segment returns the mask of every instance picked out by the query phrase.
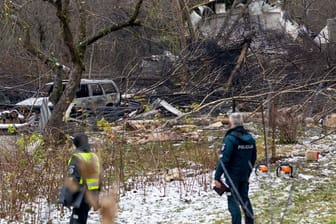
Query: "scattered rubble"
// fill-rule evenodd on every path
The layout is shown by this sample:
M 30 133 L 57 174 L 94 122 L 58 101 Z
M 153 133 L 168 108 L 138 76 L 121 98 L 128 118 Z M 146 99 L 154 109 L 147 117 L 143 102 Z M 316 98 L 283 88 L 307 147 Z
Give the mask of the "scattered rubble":
M 29 126 L 33 125 L 33 124 L 35 120 L 35 114 L 33 114 L 30 116 L 25 116 L 15 109 L 11 110 L 7 110 L 0 112 L 0 129 L 4 129 L 7 130 L 10 128 L 20 128 Z
M 171 169 L 167 170 L 167 171 L 164 175 L 164 179 L 166 182 L 179 181 L 183 181 L 183 177 L 180 169 L 178 168 L 175 168 Z
M 323 121 L 323 126 L 330 128 L 335 128 L 336 126 L 336 115 L 334 112 L 333 114 L 327 115 Z
M 317 161 L 319 160 L 319 156 L 320 152 L 318 151 L 309 151 L 307 152 L 306 153 L 306 160 L 309 161 Z
M 0 122 L 4 124 L 15 123 L 23 123 L 24 121 L 24 116 L 16 110 L 8 110 L 0 112 Z

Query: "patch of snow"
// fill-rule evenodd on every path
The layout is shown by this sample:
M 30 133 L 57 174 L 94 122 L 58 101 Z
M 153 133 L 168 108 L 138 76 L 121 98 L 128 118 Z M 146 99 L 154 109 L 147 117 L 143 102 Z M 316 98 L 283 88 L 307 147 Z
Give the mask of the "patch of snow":
M 303 179 L 306 180 L 310 180 L 315 178 L 317 178 L 311 175 L 298 174 L 298 177 Z
M 223 217 L 228 216 L 227 205 L 225 196 L 220 197 L 212 190 L 211 181 L 208 183 L 202 183 L 201 176 L 189 178 L 182 182 L 172 182 L 159 186 L 152 185 L 143 190 L 126 192 L 124 196 L 120 198 L 120 214 L 119 212 L 117 223 L 145 223 L 199 223 L 201 219 L 203 223 L 210 223 L 215 221 L 219 214 L 223 214 Z M 206 178 L 212 179 L 212 172 L 207 174 Z

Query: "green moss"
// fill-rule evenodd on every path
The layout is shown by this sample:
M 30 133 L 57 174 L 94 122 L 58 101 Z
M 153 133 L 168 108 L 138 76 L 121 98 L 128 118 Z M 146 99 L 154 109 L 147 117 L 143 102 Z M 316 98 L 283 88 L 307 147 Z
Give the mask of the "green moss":
M 183 207 L 178 207 L 174 210 L 177 212 L 181 212 L 185 210 L 187 208 Z

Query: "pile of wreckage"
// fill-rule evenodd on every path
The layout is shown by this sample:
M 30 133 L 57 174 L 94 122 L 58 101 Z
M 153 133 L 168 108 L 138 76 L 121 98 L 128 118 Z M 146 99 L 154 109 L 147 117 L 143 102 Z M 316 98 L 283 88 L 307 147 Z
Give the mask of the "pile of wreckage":
M 186 122 L 184 118 L 188 119 L 187 113 L 181 111 L 163 99 L 157 98 L 152 104 L 152 108 L 151 110 L 136 114 L 129 114 L 127 118 L 119 121 L 113 128 L 114 131 L 124 133 L 122 132 L 127 131 L 127 136 L 125 136 L 127 143 L 132 144 L 144 144 L 150 142 L 154 142 L 171 141 L 175 142 L 188 140 L 193 141 L 203 141 L 205 137 L 203 133 L 204 130 L 221 130 L 224 126 L 229 124 L 227 115 L 223 114 L 218 116 L 202 116 L 192 117 L 192 122 Z M 164 116 L 165 120 L 157 119 L 155 118 L 161 116 Z
M 12 127 L 13 128 L 20 128 L 27 127 L 32 126 L 35 120 L 35 114 L 30 115 L 32 116 L 27 116 L 27 117 L 19 112 L 19 111 L 15 109 L 11 109 L 9 110 L 5 110 L 0 112 L 0 129 L 5 129 L 7 130 Z

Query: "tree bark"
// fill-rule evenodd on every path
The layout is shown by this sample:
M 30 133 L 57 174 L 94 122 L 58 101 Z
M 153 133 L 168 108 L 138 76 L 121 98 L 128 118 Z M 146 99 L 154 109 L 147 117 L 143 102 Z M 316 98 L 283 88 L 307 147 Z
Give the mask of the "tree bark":
M 192 24 L 190 16 L 190 11 L 188 6 L 185 1 L 186 0 L 179 0 L 180 4 L 180 6 L 182 9 L 183 13 L 188 25 L 188 29 L 190 37 L 192 41 L 196 39 L 196 36 L 193 25 Z
M 60 131 L 62 130 L 63 120 L 63 116 L 68 107 L 74 98 L 76 90 L 77 90 L 83 72 L 81 64 L 77 64 L 73 69 L 72 74 L 70 77 L 68 84 L 58 102 L 54 106 L 52 115 L 49 120 L 48 123 L 48 129 L 54 129 Z
M 177 19 L 177 25 L 179 32 L 180 43 L 181 49 L 185 49 L 186 47 L 186 41 L 185 34 L 186 32 L 184 23 L 183 18 L 183 14 L 180 3 L 180 0 L 175 0 L 175 7 Z

